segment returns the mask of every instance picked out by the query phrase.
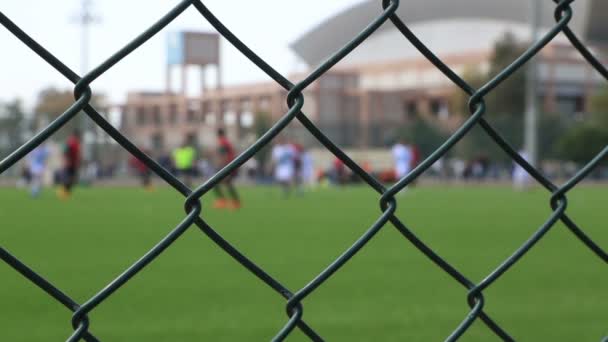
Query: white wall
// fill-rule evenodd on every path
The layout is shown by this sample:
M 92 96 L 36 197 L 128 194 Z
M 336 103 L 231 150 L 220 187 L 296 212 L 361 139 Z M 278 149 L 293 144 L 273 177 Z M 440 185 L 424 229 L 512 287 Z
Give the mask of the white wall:
M 417 36 L 423 42 L 436 54 L 440 56 L 466 53 L 470 52 L 491 50 L 494 44 L 498 40 L 507 32 L 512 32 L 520 40 L 524 41 L 530 38 L 530 29 L 528 25 L 513 22 L 483 19 L 467 18 L 435 21 L 413 24 L 410 28 Z M 421 57 L 421 55 L 396 28 L 379 31 L 364 42 L 341 62 L 340 66 L 347 66 L 412 59 Z M 556 41 L 565 41 L 564 37 L 558 36 Z

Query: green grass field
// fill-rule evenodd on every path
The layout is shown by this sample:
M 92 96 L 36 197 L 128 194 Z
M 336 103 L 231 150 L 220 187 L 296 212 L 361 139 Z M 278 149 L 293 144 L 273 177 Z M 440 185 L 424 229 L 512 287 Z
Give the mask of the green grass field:
M 166 252 L 90 314 L 92 332 L 103 341 L 269 341 L 286 322 L 284 300 L 217 247 L 194 226 Z M 139 189 L 80 189 L 68 202 L 57 201 L 51 189 L 34 201 L 22 190 L 0 189 L 0 244 L 82 304 L 154 245 L 183 218 L 183 199 L 165 187 L 149 194 Z M 428 260 L 389 224 L 339 272 L 304 301 L 304 317 L 327 341 L 443 341 L 468 313 L 466 290 Z M 377 195 L 367 188 L 319 189 L 300 198 L 282 199 L 277 188 L 243 189 L 244 208 L 238 212 L 214 211 L 206 205 L 203 213 L 212 227 L 294 292 L 314 277 L 360 236 L 380 214 Z M 486 311 L 519 341 L 598 341 L 608 334 L 608 266 L 582 244 L 559 223 L 526 257 L 485 292 Z M 433 248 L 474 281 L 480 281 L 517 248 L 550 215 L 548 194 L 540 189 L 519 194 L 506 187 L 418 188 L 399 197 L 398 216 Z M 64 341 L 71 333 L 70 312 L 5 264 L 0 262 L 0 341 Z M 586 185 L 570 193 L 568 212 L 604 249 L 608 248 L 607 187 Z M 465 335 L 461 341 L 492 341 L 499 340 L 479 321 Z M 303 334 L 296 330 L 288 341 L 307 341 Z

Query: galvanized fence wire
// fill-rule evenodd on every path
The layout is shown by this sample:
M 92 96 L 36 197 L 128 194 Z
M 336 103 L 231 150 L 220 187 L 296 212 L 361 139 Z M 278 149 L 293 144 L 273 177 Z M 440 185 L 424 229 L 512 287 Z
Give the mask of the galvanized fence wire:
M 300 82 L 294 84 L 268 64 L 238 38 L 199 0 L 183 0 L 153 25 L 100 65 L 81 77 L 74 72 L 0 12 L 0 23 L 9 31 L 73 84 L 75 101 L 65 112 L 7 157 L 0 162 L 0 175 L 12 166 L 82 111 L 128 152 L 140 159 L 164 181 L 185 197 L 184 207 L 186 215 L 163 239 L 136 262 L 86 302 L 80 305 L 38 273 L 0 246 L 0 259 L 73 312 L 72 321 L 73 333 L 66 341 L 97 341 L 87 315 L 161 254 L 192 226 L 196 226 L 219 247 L 276 292 L 286 299 L 287 321 L 271 341 L 284 341 L 296 327 L 313 341 L 325 340 L 303 320 L 303 301 L 353 257 L 384 227 L 389 223 L 415 247 L 468 291 L 466 299 L 471 311 L 445 341 L 456 341 L 466 332 L 474 321 L 479 319 L 499 338 L 506 341 L 516 341 L 504 328 L 484 312 L 485 299 L 482 293 L 514 265 L 550 231 L 557 221 L 561 221 L 572 233 L 600 259 L 608 264 L 608 254 L 589 237 L 566 213 L 568 201 L 566 195 L 608 156 L 608 145 L 572 178 L 560 186 L 553 183 L 538 170 L 521 157 L 484 117 L 487 109 L 483 98 L 524 65 L 561 32 L 590 64 L 608 81 L 608 71 L 567 26 L 574 14 L 570 6 L 575 0 L 555 0 L 555 25 L 511 64 L 482 87 L 475 89 L 469 85 L 418 39 L 396 13 L 400 0 L 383 0 L 381 14 L 349 42 L 338 50 Z M 144 153 L 100 115 L 90 103 L 92 93 L 91 84 L 99 77 L 161 30 L 192 5 L 219 33 L 266 74 L 288 91 L 287 100 L 289 109 L 267 132 L 229 164 L 200 186 L 192 190 Z M 368 230 L 333 262 L 306 285 L 294 293 L 244 255 L 210 226 L 203 218 L 201 200 L 215 186 L 267 145 L 294 119 L 298 120 L 314 137 L 379 194 L 380 216 Z M 404 178 L 387 188 L 358 165 L 313 124 L 302 110 L 305 99 L 303 95 L 304 90 L 346 56 L 389 20 L 404 36 L 403 44 L 411 44 L 457 86 L 470 96 L 469 105 L 471 116 L 435 151 Z M 476 283 L 470 280 L 420 239 L 395 214 L 397 206 L 395 195 L 421 175 L 470 131 L 475 125 L 479 125 L 496 144 L 550 193 L 551 215 L 514 253 L 482 280 Z

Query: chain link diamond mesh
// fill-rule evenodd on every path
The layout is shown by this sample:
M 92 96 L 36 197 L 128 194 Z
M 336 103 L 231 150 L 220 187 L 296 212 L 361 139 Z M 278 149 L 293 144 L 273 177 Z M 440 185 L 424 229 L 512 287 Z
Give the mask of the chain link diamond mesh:
M 101 64 L 85 75 L 79 76 L 32 38 L 0 11 L 0 23 L 15 36 L 73 84 L 75 101 L 64 113 L 7 157 L 0 162 L 0 173 L 4 172 L 82 111 L 127 151 L 141 160 L 168 184 L 185 197 L 185 218 L 156 245 L 130 267 L 86 302 L 81 305 L 0 246 L 0 259 L 73 312 L 72 323 L 75 332 L 66 341 L 98 341 L 89 325 L 88 314 L 161 254 L 188 229 L 195 226 L 246 269 L 271 288 L 286 299 L 287 321 L 271 341 L 283 341 L 297 327 L 313 341 L 323 341 L 322 337 L 304 321 L 302 301 L 326 281 L 366 245 L 381 229 L 390 224 L 402 234 L 411 244 L 468 291 L 467 301 L 471 311 L 445 341 L 457 341 L 478 318 L 499 338 L 506 341 L 515 341 L 504 327 L 492 319 L 484 310 L 485 301 L 483 291 L 497 281 L 550 231 L 557 221 L 563 222 L 568 229 L 601 260 L 608 264 L 608 254 L 589 237 L 566 213 L 568 201 L 566 195 L 608 155 L 608 145 L 575 175 L 561 186 L 554 184 L 537 169 L 524 160 L 484 117 L 487 109 L 483 98 L 530 60 L 546 45 L 562 32 L 592 67 L 608 80 L 608 71 L 567 26 L 574 14 L 570 6 L 575 0 L 555 0 L 555 25 L 506 68 L 479 89 L 470 86 L 418 39 L 396 13 L 400 0 L 383 0 L 381 14 L 349 42 L 338 50 L 300 82 L 294 84 L 268 64 L 238 38 L 199 0 L 183 0 L 153 25 Z M 92 95 L 91 83 L 161 30 L 190 7 L 194 7 L 223 37 L 276 82 L 289 92 L 286 99 L 289 109 L 267 132 L 233 161 L 203 184 L 194 189 L 189 188 L 139 149 L 99 114 L 90 102 Z M 211 227 L 201 216 L 201 200 L 210 190 L 272 140 L 294 119 L 298 120 L 314 137 L 379 194 L 380 216 L 370 228 L 349 248 L 305 286 L 294 293 L 241 253 Z M 446 141 L 404 178 L 387 188 L 358 165 L 313 124 L 302 110 L 305 99 L 303 95 L 304 90 L 364 41 L 382 25 L 389 21 L 404 35 L 403 44 L 410 43 L 427 59 L 469 97 L 470 117 Z M 480 282 L 474 283 L 422 241 L 395 214 L 397 206 L 395 195 L 424 173 L 431 165 L 444 155 L 476 125 L 480 126 L 494 142 L 551 194 L 550 205 L 552 212 L 545 222 L 522 245 Z

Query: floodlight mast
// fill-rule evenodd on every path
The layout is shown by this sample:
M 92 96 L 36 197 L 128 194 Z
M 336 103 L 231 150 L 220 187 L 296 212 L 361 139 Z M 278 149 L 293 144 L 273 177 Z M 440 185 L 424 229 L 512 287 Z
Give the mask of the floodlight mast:
M 524 124 L 524 149 L 527 154 L 528 160 L 532 165 L 537 166 L 539 161 L 538 150 L 538 75 L 537 58 L 532 58 L 528 63 L 526 83 L 526 95 L 525 99 L 526 105 Z M 541 4 L 540 0 L 530 0 L 530 23 L 531 41 L 537 41 L 540 37 L 541 8 Z
M 100 18 L 93 13 L 93 0 L 81 0 L 81 6 L 80 11 L 76 16 L 74 21 L 80 26 L 81 34 L 81 49 L 80 72 L 81 76 L 85 75 L 89 70 L 89 58 L 90 46 L 89 42 L 90 38 L 90 26 L 95 23 L 99 22 Z M 79 126 L 82 132 L 86 149 L 86 138 L 90 136 L 93 139 L 89 151 L 89 156 L 91 160 L 95 160 L 96 156 L 97 132 L 97 128 L 89 128 L 89 121 L 84 115 L 80 115 Z

